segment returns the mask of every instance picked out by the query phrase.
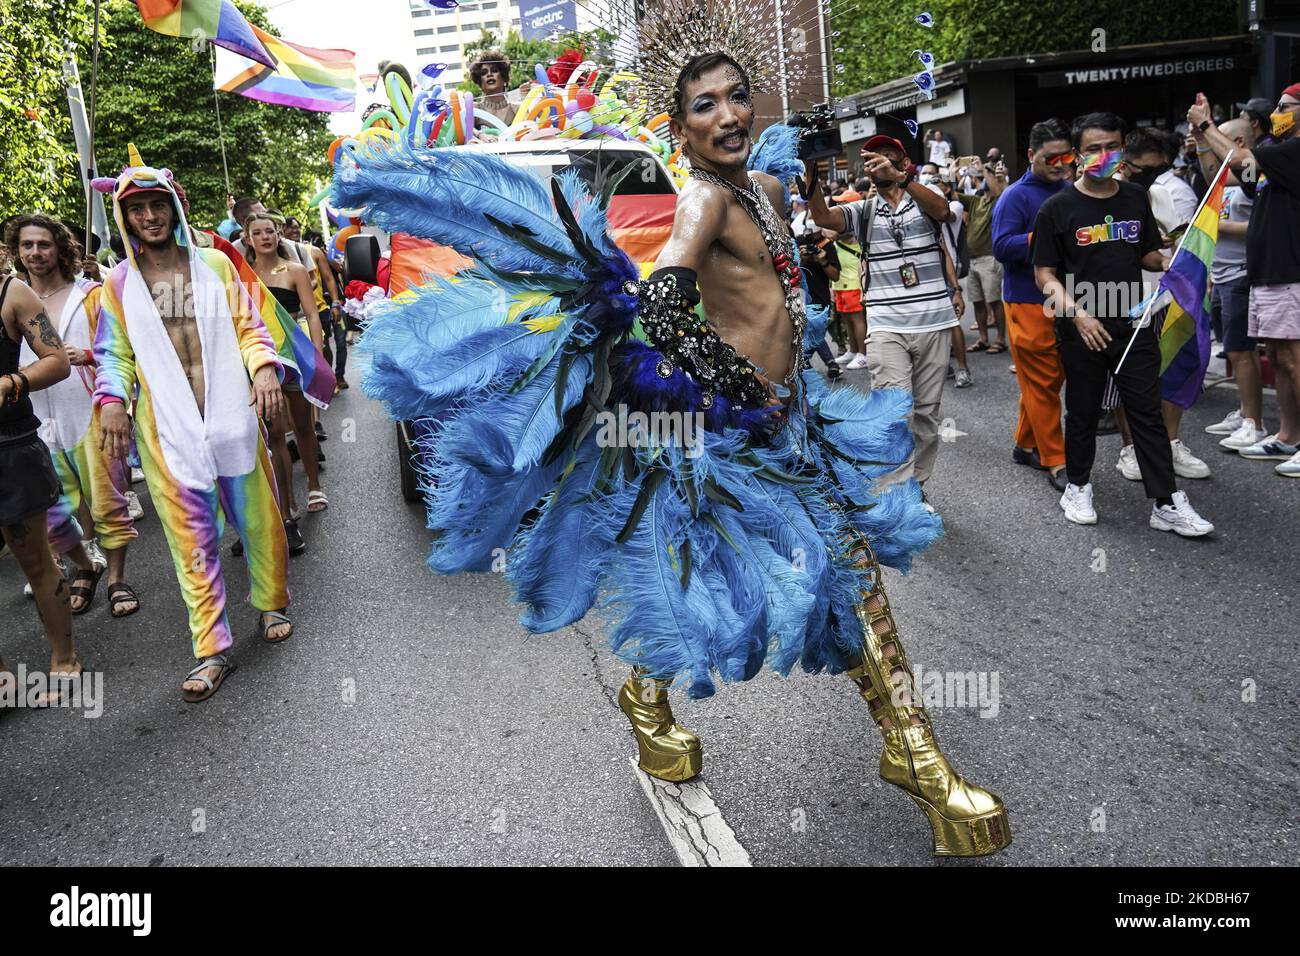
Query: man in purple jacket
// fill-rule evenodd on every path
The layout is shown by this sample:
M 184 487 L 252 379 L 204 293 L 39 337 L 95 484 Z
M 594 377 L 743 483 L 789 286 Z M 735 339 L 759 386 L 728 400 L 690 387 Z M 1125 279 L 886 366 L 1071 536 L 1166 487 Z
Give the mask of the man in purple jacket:
M 993 211 L 992 232 L 994 256 L 1003 266 L 1003 290 L 1008 336 L 1020 389 L 1019 411 L 1012 454 L 1012 461 L 1047 471 L 1050 483 L 1059 491 L 1065 490 L 1065 446 L 1061 423 L 1061 390 L 1065 377 L 1057 349 L 1053 314 L 1044 308 L 1044 298 L 1036 284 L 1030 255 L 1033 225 L 1040 207 L 1049 197 L 1070 185 L 1074 158 L 1068 126 L 1054 118 L 1035 124 L 1030 131 L 1029 171 L 1004 191 Z

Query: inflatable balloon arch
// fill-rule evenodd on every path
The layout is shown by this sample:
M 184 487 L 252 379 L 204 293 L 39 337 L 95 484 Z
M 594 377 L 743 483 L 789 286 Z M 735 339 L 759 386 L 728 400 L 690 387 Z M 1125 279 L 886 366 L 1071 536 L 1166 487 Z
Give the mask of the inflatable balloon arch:
M 445 147 L 480 142 L 581 139 L 605 139 L 640 142 L 658 155 L 680 188 L 688 173 L 679 163 L 681 152 L 665 139 L 669 118 L 667 112 L 645 119 L 646 107 L 631 104 L 626 95 L 640 84 L 637 74 L 616 70 L 599 84 L 601 68 L 590 60 L 580 63 L 563 83 L 554 82 L 540 63 L 535 69 L 536 77 L 508 125 L 487 110 L 476 110 L 473 93 L 439 86 L 414 91 L 400 69 L 390 67 L 378 79 L 387 96 L 389 108 L 370 110 L 358 135 L 337 138 L 329 147 L 328 158 L 335 175 L 345 175 L 348 165 L 360 151 L 383 147 L 384 143 L 401 141 L 412 147 Z M 330 256 L 342 257 L 348 239 L 359 233 L 361 221 L 346 210 L 338 211 L 325 208 L 337 230 L 330 245 Z M 313 208 L 326 201 L 331 187 L 326 186 L 310 201 Z M 436 64 L 425 69 L 425 75 L 435 82 L 440 68 Z

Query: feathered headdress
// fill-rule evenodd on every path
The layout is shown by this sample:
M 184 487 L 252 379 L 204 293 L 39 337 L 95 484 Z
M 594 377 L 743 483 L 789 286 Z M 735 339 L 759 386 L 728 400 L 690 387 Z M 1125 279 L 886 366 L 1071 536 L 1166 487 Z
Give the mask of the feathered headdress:
M 771 16 L 770 8 L 737 0 L 648 0 L 639 29 L 639 55 L 634 68 L 640 77 L 650 104 L 650 113 L 673 112 L 675 84 L 682 67 L 692 58 L 706 53 L 721 52 L 731 56 L 749 76 L 754 92 L 776 92 L 780 90 L 783 75 L 779 57 L 774 55 L 781 41 L 776 18 Z M 797 86 L 807 73 L 800 56 L 790 56 L 792 50 L 785 55 L 784 78 L 792 86 Z

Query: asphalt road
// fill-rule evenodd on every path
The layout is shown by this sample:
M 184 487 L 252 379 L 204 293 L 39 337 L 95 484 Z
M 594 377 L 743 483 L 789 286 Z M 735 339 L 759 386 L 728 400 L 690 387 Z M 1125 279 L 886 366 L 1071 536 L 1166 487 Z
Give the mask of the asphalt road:
M 301 522 L 311 550 L 291 564 L 296 636 L 279 647 L 260 643 L 248 605 L 231 605 L 240 668 L 210 702 L 183 704 L 178 687 L 191 662 L 183 607 L 151 504 L 129 559 L 143 611 L 121 622 L 109 618 L 102 591 L 91 613 L 75 619 L 79 652 L 106 681 L 103 716 L 88 720 L 74 710 L 18 710 L 0 719 L 0 864 L 676 864 L 677 858 L 627 762 L 635 744 L 612 700 L 626 670 L 606 652 L 598 619 L 548 636 L 525 636 L 497 575 L 437 577 L 422 564 L 429 540 L 421 510 L 399 498 L 393 429 L 380 408 L 353 387 L 326 413 L 329 511 Z M 889 572 L 890 597 L 914 665 L 996 679 L 997 698 L 932 708 L 946 753 L 966 776 L 1000 793 L 1009 809 L 1016 843 L 997 857 L 937 865 L 1296 864 L 1300 859 L 1295 810 L 1299 546 L 1296 533 L 1300 483 L 1274 476 L 1270 466 L 1224 455 L 1201 429 L 1235 404 L 1231 388 L 1211 390 L 1187 416 L 1183 438 L 1214 467 L 1212 479 L 1184 483 L 1195 506 L 1218 526 L 1213 539 L 1189 541 L 1148 529 L 1142 489 L 1113 470 L 1119 439 L 1103 437 L 1095 479 L 1100 524 L 1088 529 L 1066 523 L 1042 474 L 1009 463 L 1016 390 L 1005 356 L 972 355 L 975 387 L 944 394 L 948 428 L 930 491 L 948 531 L 908 578 Z M 911 802 L 875 778 L 880 741 L 846 678 L 763 675 L 704 702 L 676 701 L 677 715 L 705 740 L 705 783 L 754 864 L 931 864 L 928 827 Z M 11 665 L 46 666 L 47 652 L 15 563 L 0 560 L 0 651 Z M 247 593 L 241 562 L 226 561 L 233 596 Z

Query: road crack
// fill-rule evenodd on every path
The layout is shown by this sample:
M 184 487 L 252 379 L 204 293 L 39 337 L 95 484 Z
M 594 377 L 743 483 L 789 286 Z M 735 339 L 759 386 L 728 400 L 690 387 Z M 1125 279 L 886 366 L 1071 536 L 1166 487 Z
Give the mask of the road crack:
M 576 624 L 572 628 L 583 638 L 583 642 L 589 653 L 592 665 L 592 678 L 609 704 L 615 710 L 619 709 L 615 691 L 605 684 L 601 677 L 599 658 L 599 653 L 595 643 L 596 639 L 594 635 L 589 634 Z

